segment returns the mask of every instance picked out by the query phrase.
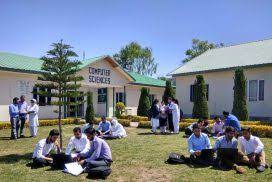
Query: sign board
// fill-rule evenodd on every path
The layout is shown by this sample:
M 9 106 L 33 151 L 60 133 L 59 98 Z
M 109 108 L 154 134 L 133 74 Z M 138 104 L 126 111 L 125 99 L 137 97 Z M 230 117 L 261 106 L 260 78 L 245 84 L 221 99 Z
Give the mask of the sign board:
M 93 83 L 110 84 L 111 82 L 111 70 L 108 69 L 98 68 L 89 67 L 89 82 Z

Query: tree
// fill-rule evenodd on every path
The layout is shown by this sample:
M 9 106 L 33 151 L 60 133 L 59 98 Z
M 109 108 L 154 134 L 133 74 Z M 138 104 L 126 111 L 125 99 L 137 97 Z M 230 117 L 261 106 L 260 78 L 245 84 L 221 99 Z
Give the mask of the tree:
M 73 51 L 71 46 L 63 43 L 62 39 L 60 42 L 51 44 L 53 48 L 47 52 L 46 56 L 42 57 L 43 62 L 42 67 L 43 72 L 38 77 L 39 83 L 36 84 L 36 86 L 40 91 L 36 92 L 37 95 L 45 96 L 49 96 L 57 99 L 53 100 L 55 101 L 51 101 L 51 105 L 58 105 L 58 123 L 60 135 L 60 146 L 62 149 L 62 128 L 61 124 L 62 112 L 63 107 L 68 105 L 72 106 L 72 105 L 76 106 L 83 103 L 85 101 L 81 101 L 71 102 L 67 101 L 67 98 L 76 98 L 82 95 L 80 92 L 76 91 L 81 85 L 76 83 L 76 81 L 82 81 L 84 77 L 75 75 L 79 70 L 79 65 L 82 63 L 74 58 L 79 56 Z
M 209 117 L 208 107 L 206 94 L 207 90 L 206 91 L 206 86 L 203 75 L 197 75 L 196 78 L 196 80 L 193 86 L 193 100 L 194 104 L 193 107 L 193 118 L 198 118 Z
M 90 122 L 94 121 L 95 113 L 94 114 L 93 100 L 93 96 L 91 92 L 87 92 L 87 106 L 85 116 L 85 120 L 86 122 Z
M 116 117 L 119 118 L 121 117 L 125 110 L 125 104 L 122 102 L 117 102 L 115 108 L 116 109 L 115 114 Z
M 137 111 L 137 115 L 140 116 L 148 116 L 148 111 L 150 108 L 150 104 L 151 106 L 149 98 L 149 92 L 147 88 L 143 87 L 141 90 L 141 93 L 138 106 Z
M 165 104 L 166 102 L 167 104 L 168 100 L 169 97 L 174 98 L 175 96 L 175 92 L 172 86 L 171 80 L 166 80 L 166 84 L 164 92 L 164 93 L 162 98 Z
M 210 43 L 207 41 L 202 41 L 198 39 L 192 39 L 192 48 L 187 50 L 186 49 L 185 55 L 186 53 L 187 58 L 184 59 L 183 62 L 184 63 L 188 62 L 194 58 L 200 55 L 208 50 L 220 47 L 222 47 L 225 45 L 222 43 L 218 44 Z
M 157 69 L 157 62 L 156 64 L 152 55 L 152 49 L 147 47 L 143 47 L 136 42 L 131 42 L 131 43 L 122 48 L 121 49 L 118 54 L 113 55 L 113 58 L 126 70 L 138 73 L 142 75 L 149 75 L 151 76 L 156 73 Z
M 234 85 L 234 96 L 232 113 L 240 119 L 238 120 L 242 120 L 244 121 L 248 120 L 248 113 L 247 106 L 246 87 L 246 80 L 243 69 L 239 68 L 235 70 Z

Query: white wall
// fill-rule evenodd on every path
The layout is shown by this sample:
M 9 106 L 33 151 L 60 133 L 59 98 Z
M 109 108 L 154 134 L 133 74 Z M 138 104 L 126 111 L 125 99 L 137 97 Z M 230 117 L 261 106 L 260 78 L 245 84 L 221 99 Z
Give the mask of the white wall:
M 219 72 L 207 73 L 203 74 L 206 84 L 209 84 L 209 99 L 208 103 L 209 109 L 210 114 L 215 115 L 221 115 L 223 110 L 227 110 L 231 112 L 233 103 L 233 91 L 234 81 L 233 79 L 234 75 L 234 71 L 225 71 Z M 268 67 L 258 68 L 245 69 L 245 75 L 247 78 L 247 80 L 265 80 L 265 86 L 264 101 L 248 102 L 248 107 L 249 113 L 251 117 L 272 117 L 272 94 L 270 94 L 272 87 L 272 66 Z M 180 76 L 176 77 L 176 93 L 181 105 L 184 114 L 191 114 L 192 112 L 193 104 L 190 100 L 190 87 L 194 82 L 196 75 L 189 75 L 187 76 Z

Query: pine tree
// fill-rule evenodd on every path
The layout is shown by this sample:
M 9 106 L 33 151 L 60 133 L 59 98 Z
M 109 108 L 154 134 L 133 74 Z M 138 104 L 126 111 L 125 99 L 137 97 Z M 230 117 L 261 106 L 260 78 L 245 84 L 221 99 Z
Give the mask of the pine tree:
M 248 120 L 248 112 L 247 107 L 246 88 L 246 80 L 243 69 L 238 68 L 238 69 L 235 70 L 234 85 L 234 96 L 232 113 L 236 116 L 237 116 L 239 120 L 243 120 L 244 121 Z
M 166 80 L 166 84 L 164 93 L 162 98 L 165 104 L 166 103 L 168 102 L 168 99 L 169 97 L 174 98 L 175 94 L 175 92 L 172 86 L 171 80 Z
M 61 39 L 60 42 L 52 44 L 53 49 L 49 50 L 45 56 L 41 58 L 44 61 L 42 67 L 43 73 L 37 78 L 40 82 L 35 85 L 40 91 L 36 92 L 37 95 L 45 96 L 49 96 L 57 99 L 51 101 L 51 105 L 58 105 L 58 124 L 60 135 L 60 146 L 62 149 L 62 128 L 61 124 L 62 112 L 63 106 L 72 105 L 76 106 L 83 103 L 85 101 L 69 102 L 68 103 L 67 98 L 76 98 L 83 95 L 79 92 L 75 90 L 82 86 L 75 81 L 82 81 L 84 77 L 75 75 L 79 70 L 79 65 L 82 63 L 73 58 L 77 57 L 77 55 L 72 49 L 71 45 L 64 44 Z
M 137 111 L 137 115 L 140 116 L 148 116 L 148 111 L 150 108 L 149 92 L 147 88 L 143 87 L 141 90 L 141 93 L 138 106 Z
M 197 74 L 195 83 L 193 86 L 193 99 L 194 103 L 193 110 L 193 118 L 198 118 L 209 117 L 208 106 L 206 95 L 206 86 L 203 75 L 198 75 Z
M 94 120 L 95 115 L 93 105 L 92 93 L 91 92 L 87 92 L 87 105 L 85 117 L 86 122 L 93 122 Z

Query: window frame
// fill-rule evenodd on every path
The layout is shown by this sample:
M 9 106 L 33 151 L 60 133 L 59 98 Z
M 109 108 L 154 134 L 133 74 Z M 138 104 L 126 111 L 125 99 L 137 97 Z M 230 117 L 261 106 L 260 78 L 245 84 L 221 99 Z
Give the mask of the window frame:
M 265 80 L 263 79 L 257 80 L 259 79 L 255 79 L 253 80 L 248 80 L 247 83 L 247 88 L 246 86 L 247 92 L 247 98 L 248 102 L 257 102 L 264 101 L 265 99 Z M 250 88 L 249 84 L 250 86 L 250 81 L 257 81 L 257 87 L 256 100 L 250 100 L 250 94 L 249 96 L 250 91 L 249 87 Z M 260 82 L 263 82 L 263 97 L 261 100 L 260 97 Z

